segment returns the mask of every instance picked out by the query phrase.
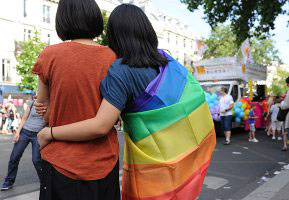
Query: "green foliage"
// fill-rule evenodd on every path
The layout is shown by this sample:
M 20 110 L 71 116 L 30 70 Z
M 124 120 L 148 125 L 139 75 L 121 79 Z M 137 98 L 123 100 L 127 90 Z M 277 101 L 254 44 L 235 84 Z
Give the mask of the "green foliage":
M 277 68 L 277 73 L 274 75 L 271 87 L 269 87 L 269 91 L 275 95 L 280 96 L 282 94 L 286 94 L 286 92 L 288 89 L 287 85 L 285 81 L 288 76 L 289 78 L 289 71 L 283 70 L 285 69 Z
M 269 32 L 275 28 L 274 22 L 279 14 L 285 14 L 286 11 L 284 6 L 289 0 L 218 0 L 180 0 L 181 2 L 186 4 L 189 10 L 192 12 L 202 6 L 204 10 L 206 16 L 205 18 L 212 28 L 216 27 L 219 23 L 223 23 L 227 21 L 230 21 L 232 25 L 232 29 L 234 33 L 237 37 L 236 39 L 238 46 L 247 38 L 251 38 L 252 36 L 259 37 L 264 36 L 268 36 L 271 34 Z
M 16 59 L 18 63 L 16 67 L 17 72 L 21 77 L 21 83 L 18 84 L 19 90 L 21 91 L 25 90 L 29 90 L 36 91 L 37 87 L 37 76 L 32 74 L 31 70 L 40 53 L 44 48 L 48 44 L 41 42 L 40 37 L 40 33 L 36 31 L 35 30 L 34 35 L 30 40 L 19 42 L 18 43 L 20 47 L 19 51 L 20 51 L 16 57 Z
M 206 45 L 208 46 L 208 50 L 204 53 L 204 58 L 214 58 L 230 56 L 234 56 L 240 53 L 240 47 L 236 41 L 236 36 L 233 32 L 230 26 L 226 26 L 220 25 L 222 26 L 218 26 L 211 31 L 209 38 L 205 40 Z M 280 61 L 278 54 L 278 50 L 276 50 L 274 46 L 274 42 L 270 39 L 257 38 L 251 38 L 251 51 L 255 62 L 261 64 L 270 65 L 274 61 Z
M 102 13 L 104 24 L 104 30 L 102 34 L 97 38 L 96 37 L 96 42 L 101 45 L 106 46 L 108 46 L 108 42 L 107 31 L 107 27 L 108 19 L 107 14 L 104 10 Z
M 205 44 L 208 46 L 208 50 L 204 53 L 204 58 L 216 58 L 236 55 L 239 49 L 238 46 L 235 41 L 236 39 L 235 35 L 231 30 L 230 26 L 218 26 L 213 29 L 210 34 L 209 38 L 205 40 Z

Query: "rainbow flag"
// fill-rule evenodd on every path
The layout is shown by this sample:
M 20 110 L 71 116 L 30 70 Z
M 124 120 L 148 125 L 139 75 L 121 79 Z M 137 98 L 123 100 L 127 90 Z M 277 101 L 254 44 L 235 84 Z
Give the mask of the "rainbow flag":
M 174 59 L 162 51 L 159 52 L 168 58 L 169 62 L 166 67 L 160 67 L 160 73 L 148 86 L 143 94 L 134 101 L 130 108 L 130 112 L 123 115 L 125 144 L 123 168 L 122 193 L 122 200 L 191 200 L 200 195 L 205 176 L 210 163 L 211 158 L 216 142 L 215 132 L 212 118 L 205 97 L 204 92 L 199 84 L 187 70 Z

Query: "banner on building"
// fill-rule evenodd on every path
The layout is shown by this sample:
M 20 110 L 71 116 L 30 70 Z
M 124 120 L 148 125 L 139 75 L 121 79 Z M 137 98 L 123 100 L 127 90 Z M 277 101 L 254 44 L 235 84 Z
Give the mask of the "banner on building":
M 208 50 L 208 46 L 202 41 L 200 40 L 196 40 L 197 51 L 197 55 L 199 56 L 203 56 L 206 51 Z

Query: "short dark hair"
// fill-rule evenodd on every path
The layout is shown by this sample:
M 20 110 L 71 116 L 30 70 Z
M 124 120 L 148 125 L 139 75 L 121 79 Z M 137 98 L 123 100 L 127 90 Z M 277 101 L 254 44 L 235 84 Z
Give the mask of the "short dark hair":
M 100 10 L 98 6 L 94 0 L 60 0 L 59 3 L 56 15 L 56 31 L 60 39 L 64 41 L 66 40 L 81 39 L 92 39 L 99 36 L 103 31 L 104 28 L 102 15 Z
M 222 92 L 226 92 L 224 93 L 228 94 L 228 88 L 224 87 L 220 88 L 224 91 Z
M 142 10 L 138 7 L 134 5 L 128 4 L 121 4 L 113 10 L 109 18 L 108 23 L 108 27 L 107 31 L 109 43 L 109 47 L 117 54 L 118 58 L 122 58 L 122 64 L 126 64 L 132 67 L 150 67 L 157 68 L 160 66 L 165 66 L 168 62 L 166 58 L 160 55 L 157 48 L 158 46 L 158 39 L 156 33 L 151 24 L 148 18 Z
M 286 82 L 288 85 L 289 83 L 289 77 L 287 77 Z

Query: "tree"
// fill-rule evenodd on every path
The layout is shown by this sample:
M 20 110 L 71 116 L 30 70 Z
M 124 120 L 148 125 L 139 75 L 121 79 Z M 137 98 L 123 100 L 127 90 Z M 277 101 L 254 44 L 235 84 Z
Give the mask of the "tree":
M 33 75 L 31 71 L 34 64 L 40 53 L 47 45 L 46 43 L 41 42 L 40 37 L 40 33 L 36 31 L 35 30 L 34 35 L 30 40 L 19 42 L 18 43 L 20 47 L 19 52 L 17 52 L 16 59 L 18 63 L 16 67 L 17 72 L 21 77 L 21 81 L 18 85 L 20 91 L 27 90 L 29 90 L 36 91 L 37 87 L 37 76 Z
M 104 10 L 102 13 L 104 24 L 104 30 L 102 34 L 97 38 L 96 37 L 96 42 L 101 45 L 106 46 L 108 46 L 108 42 L 107 31 L 107 27 L 108 19 L 107 14 Z
M 289 71 L 287 71 L 281 68 L 277 68 L 277 72 L 274 76 L 273 79 L 272 84 L 269 88 L 269 91 L 275 95 L 280 96 L 281 94 L 285 94 L 288 88 L 287 89 L 287 85 L 285 81 L 288 76 L 289 78 Z
M 231 30 L 230 26 L 218 26 L 213 29 L 210 34 L 208 39 L 205 40 L 205 44 L 208 46 L 208 50 L 204 53 L 204 58 L 216 58 L 230 56 L 235 56 L 239 50 L 238 46 L 235 41 L 236 40 L 236 36 L 235 35 Z
M 289 13 L 288 11 L 286 11 L 284 6 L 289 0 L 222 0 L 218 1 L 214 0 L 180 0 L 181 2 L 186 4 L 188 9 L 192 12 L 202 6 L 206 15 L 205 19 L 210 25 L 213 28 L 219 25 L 219 23 L 223 23 L 227 21 L 231 21 L 233 33 L 237 36 L 236 41 L 239 46 L 246 38 L 251 38 L 252 36 L 259 37 L 266 37 L 270 35 L 270 30 L 273 30 L 275 27 L 274 22 L 278 15 L 282 14 Z
M 204 53 L 204 58 L 214 58 L 230 56 L 234 56 L 240 53 L 240 48 L 236 41 L 236 35 L 232 32 L 231 26 L 227 25 L 227 26 L 222 25 L 214 28 L 211 32 L 208 39 L 205 40 L 206 45 L 208 46 L 208 50 Z M 254 37 L 255 38 L 251 38 L 251 51 L 255 62 L 260 64 L 269 65 L 274 61 L 280 61 L 278 54 L 278 50 L 275 49 L 273 40 L 269 39 L 258 38 Z

